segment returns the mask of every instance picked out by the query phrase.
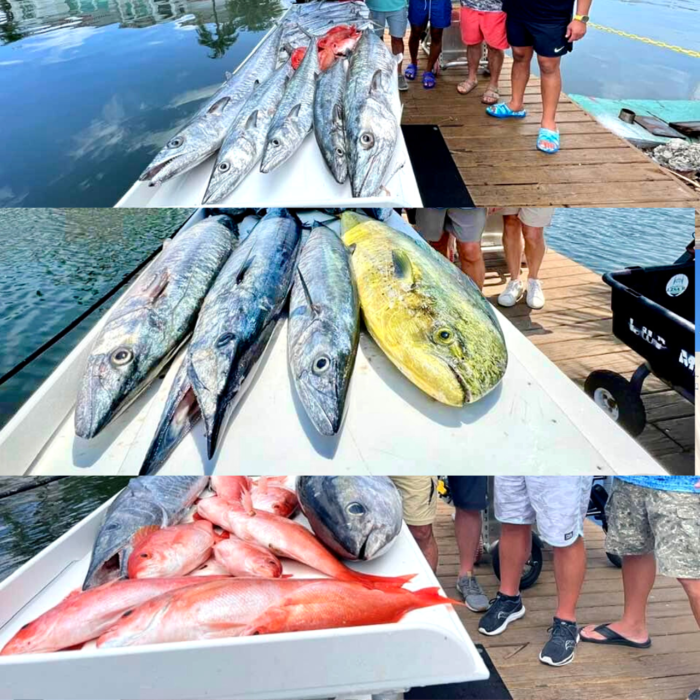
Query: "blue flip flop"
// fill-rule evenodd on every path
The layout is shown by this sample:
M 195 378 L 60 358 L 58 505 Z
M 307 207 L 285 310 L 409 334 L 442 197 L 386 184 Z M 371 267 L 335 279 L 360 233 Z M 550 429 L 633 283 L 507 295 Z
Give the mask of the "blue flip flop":
M 415 80 L 417 73 L 417 64 L 409 64 L 404 71 L 404 75 L 407 80 Z
M 424 89 L 432 89 L 436 86 L 436 81 L 434 73 L 429 71 L 425 71 L 423 75 L 422 81 Z
M 524 118 L 527 114 L 526 110 L 514 111 L 509 107 L 507 103 L 497 103 L 486 108 L 486 113 L 490 116 L 501 119 L 511 118 L 520 119 Z
M 558 131 L 549 130 L 545 128 L 541 128 L 538 133 L 537 146 L 538 150 L 548 154 L 556 154 L 560 149 L 560 135 Z M 547 149 L 540 146 L 541 140 L 554 146 L 555 147 Z

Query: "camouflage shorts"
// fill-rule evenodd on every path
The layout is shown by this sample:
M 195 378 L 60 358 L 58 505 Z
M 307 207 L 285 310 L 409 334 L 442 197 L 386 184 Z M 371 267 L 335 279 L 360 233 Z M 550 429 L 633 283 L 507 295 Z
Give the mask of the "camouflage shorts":
M 654 553 L 657 561 L 658 572 L 663 575 L 677 578 L 700 579 L 700 494 L 663 491 L 643 487 L 616 479 L 606 507 L 608 522 L 606 545 L 607 551 L 621 556 Z

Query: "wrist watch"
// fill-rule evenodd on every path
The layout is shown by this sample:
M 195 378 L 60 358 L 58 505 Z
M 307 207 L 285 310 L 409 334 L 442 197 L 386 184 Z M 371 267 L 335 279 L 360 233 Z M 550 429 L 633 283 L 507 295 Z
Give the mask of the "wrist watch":
M 581 15 L 578 14 L 574 15 L 574 20 L 581 21 L 587 24 L 590 18 L 588 15 Z

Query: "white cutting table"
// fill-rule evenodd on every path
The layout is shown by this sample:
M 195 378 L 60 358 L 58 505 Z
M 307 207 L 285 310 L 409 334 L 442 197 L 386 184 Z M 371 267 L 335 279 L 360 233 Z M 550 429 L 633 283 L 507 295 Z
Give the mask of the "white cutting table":
M 177 449 L 160 473 L 275 474 L 421 474 L 437 472 L 453 474 L 656 474 L 665 474 L 663 468 L 619 427 L 497 310 L 509 352 L 509 365 L 502 383 L 481 401 L 458 409 L 439 404 L 408 381 L 363 330 L 346 406 L 346 418 L 339 434 L 331 439 L 316 433 L 297 398 L 288 372 L 286 350 L 286 321 L 282 321 L 261 362 L 256 375 L 229 422 L 213 461 L 207 462 L 201 422 Z M 176 359 L 163 381 L 157 380 L 143 396 L 94 440 L 86 441 L 74 436 L 73 411 L 80 374 L 103 319 L 0 432 L 0 474 L 137 474 L 153 436 L 182 354 Z M 418 236 L 395 212 L 388 223 L 414 237 Z M 327 214 L 307 212 L 301 218 L 327 220 Z M 200 209 L 189 224 L 204 215 Z
M 410 612 L 399 623 L 353 628 L 303 632 L 98 651 L 92 644 L 82 650 L 32 655 L 0 656 L 0 699 L 85 700 L 190 700 L 197 698 L 248 700 L 306 700 L 407 689 L 413 687 L 487 679 L 488 671 L 453 608 L 438 606 Z M 0 648 L 24 625 L 62 600 L 71 591 L 81 586 L 89 564 L 90 553 L 107 503 L 0 584 Z M 418 574 L 408 587 L 414 589 L 440 585 L 405 526 L 390 549 L 376 560 L 351 566 L 378 575 Z M 302 565 L 284 559 L 284 571 L 300 577 L 322 576 Z

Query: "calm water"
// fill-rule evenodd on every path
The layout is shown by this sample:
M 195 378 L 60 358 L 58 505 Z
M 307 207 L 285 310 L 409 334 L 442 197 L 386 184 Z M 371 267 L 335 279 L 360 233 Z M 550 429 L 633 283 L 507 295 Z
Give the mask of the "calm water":
M 116 285 L 137 266 L 187 219 L 192 210 L 182 209 L 140 210 L 135 209 L 7 209 L 0 216 L 0 329 L 3 351 L 0 355 L 0 377 L 75 319 L 87 308 Z M 60 341 L 0 388 L 0 425 L 1 427 L 78 342 L 109 306 L 110 301 Z
M 51 543 L 128 483 L 130 477 L 67 477 L 15 495 L 0 498 L 0 580 L 4 579 L 18 567 Z M 30 481 L 32 477 L 0 478 L 0 493 L 6 487 Z
M 249 52 L 287 0 L 0 0 L 0 122 L 3 126 L 3 153 L 0 162 L 0 206 L 112 206 L 129 188 L 171 133 L 177 130 Z M 675 99 L 700 98 L 700 59 L 593 29 L 564 62 L 566 91 L 600 97 Z M 695 50 L 700 49 L 700 2 L 696 0 L 598 0 L 593 7 L 593 18 L 599 24 Z
M 556 211 L 552 225 L 547 230 L 547 242 L 553 248 L 592 270 L 601 274 L 635 265 L 643 266 L 672 264 L 685 252 L 686 246 L 694 239 L 695 215 L 694 209 L 591 209 L 561 208 Z

